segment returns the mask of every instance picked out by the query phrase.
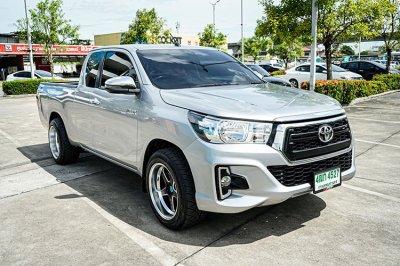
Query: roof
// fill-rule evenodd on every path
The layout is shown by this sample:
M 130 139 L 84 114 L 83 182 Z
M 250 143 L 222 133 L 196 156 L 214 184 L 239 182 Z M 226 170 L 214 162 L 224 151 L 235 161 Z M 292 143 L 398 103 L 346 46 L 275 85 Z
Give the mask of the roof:
M 200 46 L 192 46 L 188 45 L 176 46 L 173 44 L 129 44 L 125 45 L 121 45 L 107 46 L 99 47 L 93 50 L 104 49 L 123 48 L 129 50 L 143 50 L 162 49 L 207 49 L 214 50 L 215 48 L 206 47 Z

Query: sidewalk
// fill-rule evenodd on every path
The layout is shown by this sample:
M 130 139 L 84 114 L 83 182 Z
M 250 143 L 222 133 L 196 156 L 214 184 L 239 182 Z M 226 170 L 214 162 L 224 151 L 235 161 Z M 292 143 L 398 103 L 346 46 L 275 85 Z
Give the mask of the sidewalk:
M 2 89 L 2 85 L 3 81 L 0 81 L 0 97 L 4 96 L 3 90 Z

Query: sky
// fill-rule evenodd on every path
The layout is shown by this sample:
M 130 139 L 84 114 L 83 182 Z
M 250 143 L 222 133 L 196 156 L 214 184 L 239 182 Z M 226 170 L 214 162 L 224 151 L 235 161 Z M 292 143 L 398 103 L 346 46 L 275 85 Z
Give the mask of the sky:
M 172 29 L 172 33 L 176 33 L 175 23 L 179 22 L 180 26 L 179 33 L 184 34 L 196 34 L 202 31 L 206 24 L 212 23 L 213 16 L 211 3 L 217 0 L 152 0 L 148 1 L 142 0 L 116 0 L 112 1 L 108 0 L 64 0 L 64 7 L 65 17 L 72 20 L 72 23 L 81 27 L 80 31 L 82 39 L 93 39 L 93 35 L 126 31 L 130 23 L 134 18 L 137 9 L 154 7 L 160 16 L 167 21 L 166 26 Z M 216 28 L 226 34 L 229 42 L 235 42 L 240 40 L 240 29 L 241 17 L 240 0 L 221 0 L 216 7 Z M 8 33 L 16 30 L 14 24 L 16 20 L 25 16 L 23 0 L 0 0 L 0 33 Z M 253 36 L 257 22 L 263 15 L 263 11 L 257 0 L 243 0 L 244 10 L 244 36 L 249 37 Z M 33 8 L 39 0 L 27 0 L 28 8 Z

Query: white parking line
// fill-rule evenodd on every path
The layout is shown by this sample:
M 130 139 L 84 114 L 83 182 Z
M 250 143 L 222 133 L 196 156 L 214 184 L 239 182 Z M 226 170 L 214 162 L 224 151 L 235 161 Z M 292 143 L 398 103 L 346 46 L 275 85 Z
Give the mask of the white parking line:
M 347 188 L 361 192 L 372 195 L 376 196 L 389 200 L 393 201 L 398 202 L 400 203 L 400 198 L 395 198 L 397 197 L 390 196 L 380 193 L 372 191 L 365 189 L 350 185 L 346 184 L 343 184 L 342 186 Z
M 163 265 L 176 265 L 179 261 L 168 254 L 155 244 L 148 238 L 145 235 L 145 233 L 122 221 L 109 213 L 92 201 L 85 197 L 80 198 L 83 200 L 103 217 L 133 241 L 148 253 L 155 259 Z M 76 194 L 81 195 L 80 193 L 74 190 Z
M 400 121 L 392 121 L 382 120 L 372 119 L 359 117 L 353 116 L 348 116 L 349 119 L 355 119 L 374 122 L 387 123 L 396 124 L 400 124 Z
M 10 135 L 4 131 L 0 129 L 0 134 L 4 136 L 4 137 L 10 141 L 15 145 L 18 147 L 22 146 L 21 143 L 20 143 L 14 138 Z
M 397 112 L 400 111 L 400 109 L 392 108 L 379 107 L 373 106 L 363 106 L 357 105 L 353 105 L 351 106 L 346 106 L 345 109 L 348 108 L 357 108 L 374 109 L 379 109 L 384 110 L 393 111 Z
M 386 146 L 396 148 L 400 148 L 400 146 L 396 145 L 388 144 L 384 143 L 380 143 L 376 142 L 363 140 L 357 139 L 355 139 L 356 141 L 361 142 L 373 144 L 378 145 Z

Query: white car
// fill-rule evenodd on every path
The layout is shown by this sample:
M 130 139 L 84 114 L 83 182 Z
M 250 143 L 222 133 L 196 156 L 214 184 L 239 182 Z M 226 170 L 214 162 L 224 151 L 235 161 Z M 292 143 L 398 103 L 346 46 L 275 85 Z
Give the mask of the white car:
M 18 71 L 8 75 L 6 81 L 12 81 L 17 80 L 30 79 L 31 77 L 31 72 L 29 71 Z M 51 79 L 52 77 L 51 73 L 47 71 L 41 70 L 35 70 L 34 73 L 35 78 L 40 78 Z M 62 79 L 61 77 L 55 76 L 55 79 Z
M 294 87 L 299 88 L 299 85 L 304 82 L 310 81 L 310 63 L 299 65 L 288 70 L 287 70 L 285 75 L 281 75 L 281 77 L 291 82 Z M 358 74 L 349 71 L 337 66 L 332 65 L 332 75 L 334 80 L 361 80 L 362 76 Z M 316 63 L 316 80 L 327 80 L 327 69 L 325 63 Z

